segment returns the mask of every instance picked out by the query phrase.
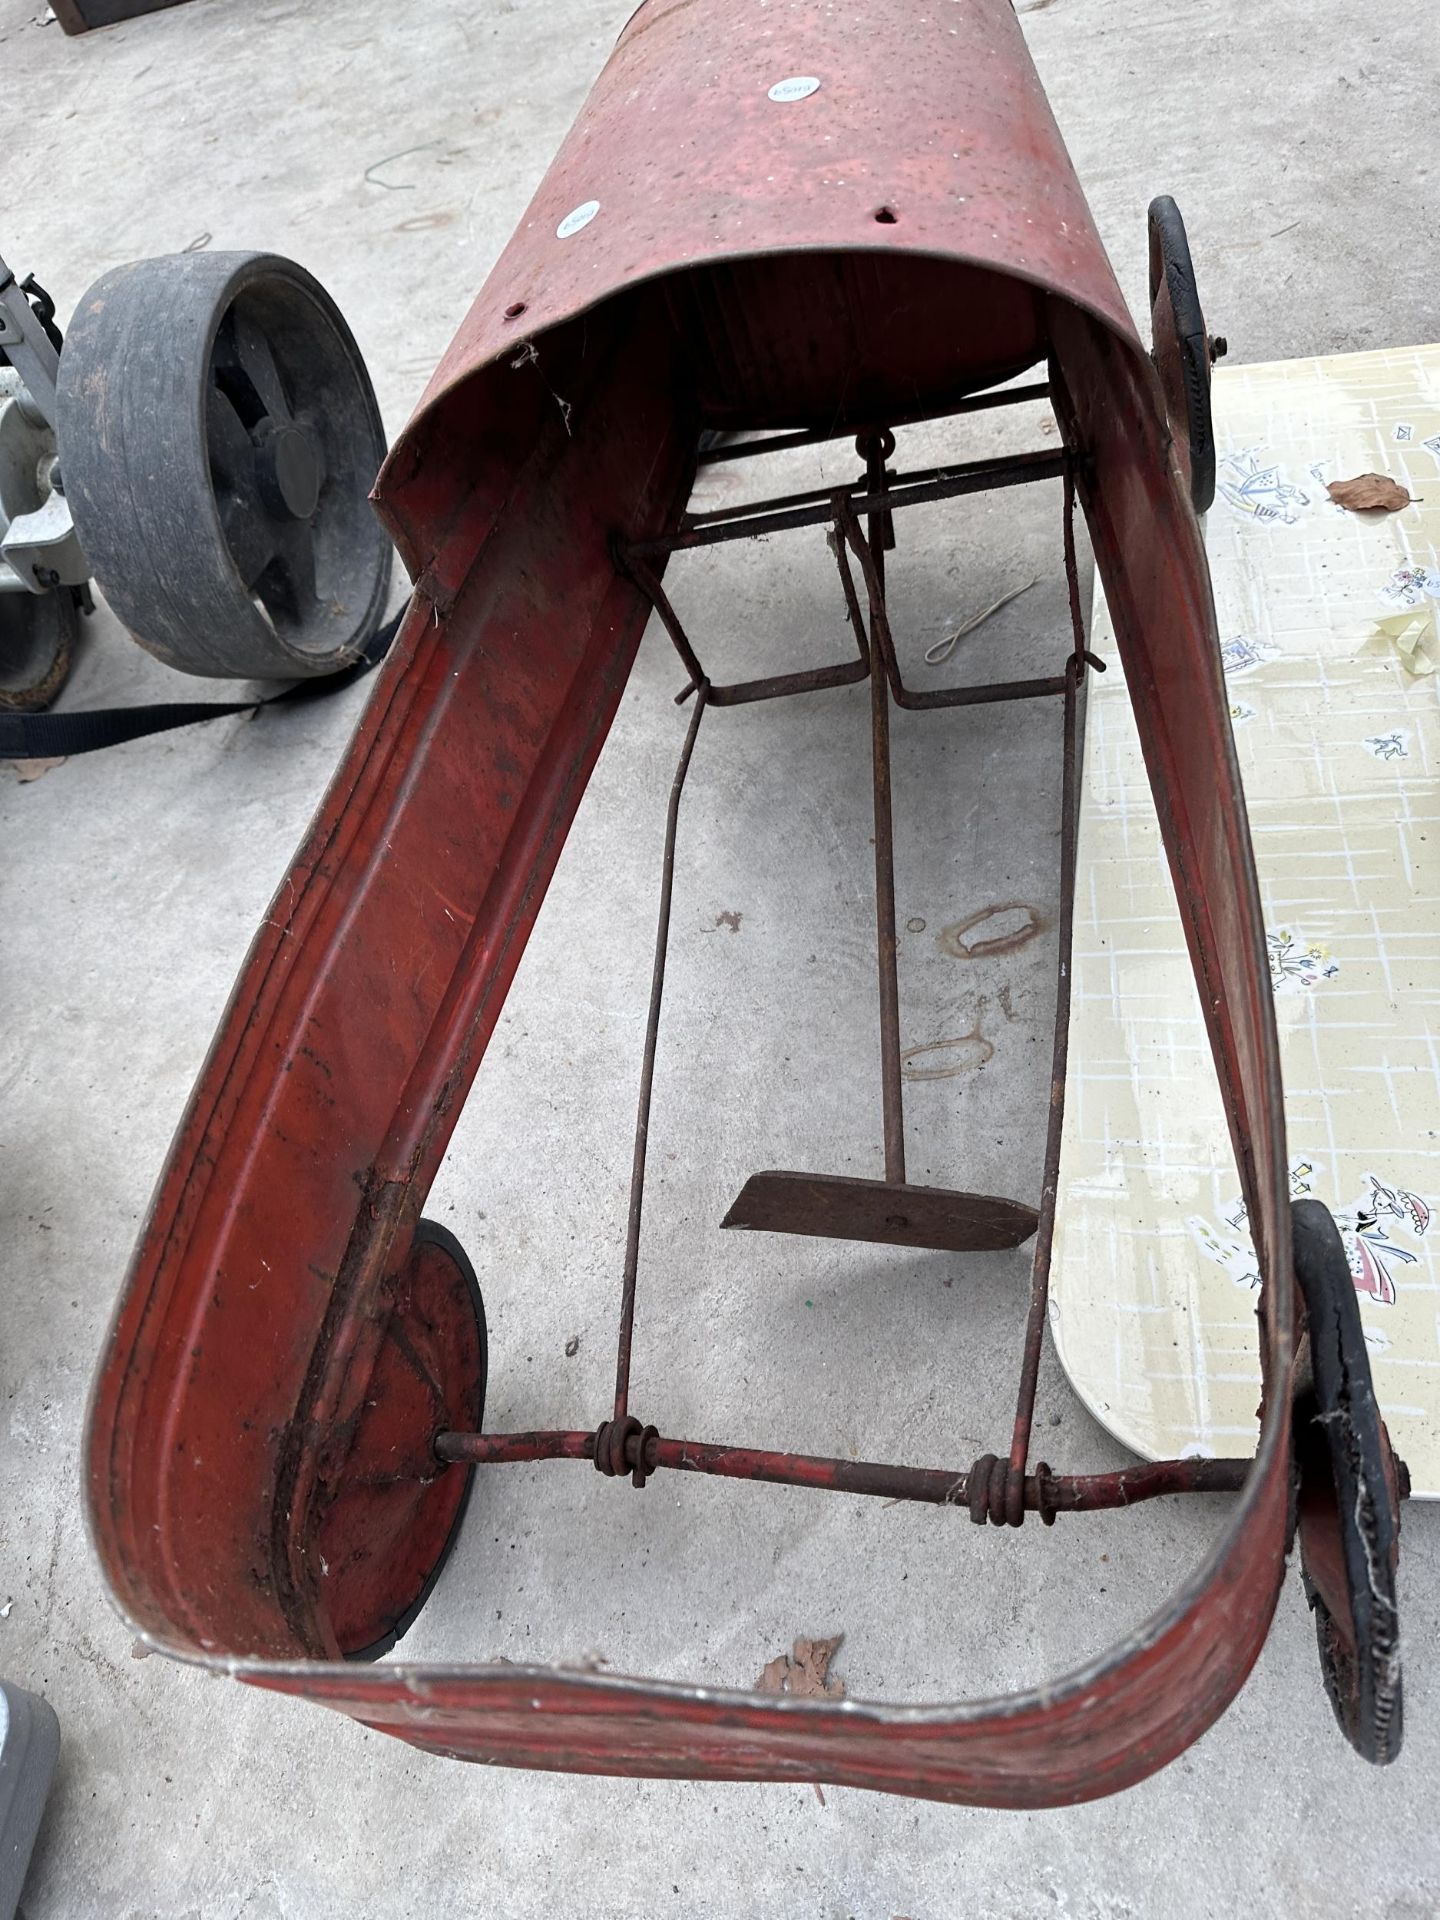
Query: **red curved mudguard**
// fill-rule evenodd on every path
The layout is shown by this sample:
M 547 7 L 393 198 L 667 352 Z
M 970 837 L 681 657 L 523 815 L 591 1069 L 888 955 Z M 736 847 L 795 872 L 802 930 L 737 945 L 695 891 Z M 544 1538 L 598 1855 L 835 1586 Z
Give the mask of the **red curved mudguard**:
M 435 1750 L 512 1764 L 635 1773 L 817 1779 L 1008 1806 L 1072 1802 L 1132 1783 L 1176 1755 L 1226 1707 L 1259 1651 L 1274 1607 L 1287 1541 L 1292 1313 L 1281 1091 L 1258 898 L 1224 698 L 1203 547 L 1169 445 L 1156 378 L 1129 320 L 1007 0 L 950 0 L 921 20 L 904 0 L 773 8 L 769 33 L 742 32 L 729 0 L 652 0 L 638 11 L 388 463 L 376 495 L 417 582 L 414 603 L 326 799 L 255 942 L 172 1150 L 124 1292 L 95 1389 L 88 1440 L 88 1508 L 99 1555 L 126 1617 L 158 1647 L 327 1704 Z M 1256 1465 L 1211 1557 L 1160 1613 L 1102 1659 L 1054 1686 L 996 1701 L 924 1708 L 774 1699 L 548 1670 L 338 1664 L 308 1523 L 363 1394 L 396 1274 L 621 694 L 650 606 L 612 564 L 610 542 L 672 532 L 687 501 L 701 425 L 835 426 L 941 415 L 962 395 L 1046 359 L 1118 636 L 1194 960 L 1262 1264 L 1265 1413 Z M 776 105 L 767 89 L 791 74 L 820 78 L 809 99 Z M 599 212 L 563 239 L 564 216 L 593 200 Z

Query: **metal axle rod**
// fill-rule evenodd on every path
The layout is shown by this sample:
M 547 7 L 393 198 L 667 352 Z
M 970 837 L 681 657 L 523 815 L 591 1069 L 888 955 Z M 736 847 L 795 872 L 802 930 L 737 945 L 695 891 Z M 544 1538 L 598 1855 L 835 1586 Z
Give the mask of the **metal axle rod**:
M 875 895 L 885 1181 L 900 1186 L 906 1181 L 903 1097 L 900 1050 L 892 782 L 889 724 L 889 689 L 884 673 L 870 672 Z M 866 494 L 872 497 L 886 490 L 886 448 L 894 445 L 893 436 L 861 435 L 857 449 L 866 458 Z M 869 533 L 883 605 L 885 517 L 877 511 L 870 516 Z M 873 662 L 877 643 L 877 625 L 873 611 L 868 643 Z
M 706 708 L 708 685 L 702 678 L 671 787 L 665 831 L 661 891 L 634 1142 L 616 1372 L 615 1419 L 624 1420 L 627 1411 L 651 1101 L 666 968 L 680 802 L 700 723 Z
M 781 433 L 703 449 L 698 457 L 700 466 L 728 462 L 827 443 L 863 431 L 860 422 L 835 429 L 824 428 Z M 975 395 L 949 407 L 942 416 L 930 411 L 913 415 L 904 415 L 888 420 L 887 424 L 892 427 L 912 425 L 1006 407 L 1047 400 L 1051 396 L 1048 381 Z
M 856 490 L 849 498 L 855 515 L 886 513 L 973 493 L 1061 477 L 1070 466 L 1070 455 L 1063 449 L 1039 451 L 929 471 L 892 484 L 880 493 Z M 665 538 L 636 542 L 623 549 L 624 557 L 651 558 L 720 543 L 828 523 L 835 517 L 831 491 L 816 499 L 812 493 L 775 503 L 774 510 L 747 514 L 721 523 L 693 526 Z
M 627 1441 L 627 1466 L 643 1463 L 646 1474 L 663 1469 L 949 1506 L 971 1507 L 972 1473 L 792 1454 L 636 1434 Z M 1122 1508 L 1167 1495 L 1239 1492 L 1254 1462 L 1246 1458 L 1172 1460 L 1091 1475 L 1028 1474 L 1024 1481 L 1024 1510 L 1049 1514 Z M 470 1465 L 523 1463 L 547 1459 L 594 1460 L 595 1434 L 576 1430 L 551 1430 L 504 1434 L 441 1433 L 434 1448 L 441 1461 Z

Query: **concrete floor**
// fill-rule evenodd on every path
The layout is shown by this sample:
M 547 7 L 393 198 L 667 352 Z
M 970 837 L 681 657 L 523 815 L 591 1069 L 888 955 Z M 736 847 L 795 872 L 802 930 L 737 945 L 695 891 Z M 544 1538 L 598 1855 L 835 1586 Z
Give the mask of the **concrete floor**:
M 245 947 L 365 697 L 356 689 L 327 703 L 137 744 L 1 789 L 0 1045 L 0 1672 L 49 1696 L 64 1726 L 63 1766 L 24 1897 L 28 1919 L 456 1915 L 1172 1916 L 1440 1914 L 1434 1790 L 1440 1756 L 1440 1512 L 1407 1512 L 1402 1584 L 1409 1739 L 1395 1769 L 1365 1770 L 1332 1727 L 1295 1578 L 1255 1675 L 1227 1717 L 1176 1766 L 1122 1798 L 1058 1814 L 1000 1815 L 834 1790 L 616 1782 L 459 1768 L 312 1709 L 131 1655 L 90 1558 L 79 1509 L 77 1456 L 86 1386 L 141 1212 Z M 718 1236 L 713 1228 L 746 1173 L 765 1164 L 878 1170 L 862 689 L 710 721 L 686 797 L 636 1355 L 637 1394 L 663 1430 L 881 1457 L 964 1462 L 1005 1428 L 1028 1263 Z M 51 285 L 63 316 L 106 266 L 190 245 L 272 247 L 309 265 L 347 312 L 397 430 L 540 176 L 634 0 L 206 0 L 72 42 L 29 0 L 0 0 L 4 254 Z M 562 1659 L 602 1653 L 616 1669 L 746 1685 L 795 1634 L 846 1634 L 837 1667 L 856 1697 L 961 1698 L 1061 1673 L 1146 1615 L 1213 1538 L 1220 1509 L 1200 1500 L 1002 1538 L 927 1511 L 663 1478 L 639 1500 L 560 1466 L 494 1470 L 407 1652 Z M 1127 295 L 1142 307 L 1146 201 L 1172 190 L 1187 214 L 1209 316 L 1239 358 L 1264 359 L 1435 338 L 1433 110 L 1440 52 L 1411 0 L 1029 0 L 1025 29 Z M 678 740 L 673 659 L 652 634 L 430 1208 L 470 1246 L 489 1304 L 494 1424 L 590 1424 L 605 1404 L 662 807 Z M 901 926 L 906 1045 L 965 1032 L 981 993 L 1011 1010 L 984 1070 L 910 1089 L 912 1166 L 1026 1197 L 1039 1167 L 1053 960 L 1040 943 L 960 982 L 934 933 L 991 900 L 1055 901 L 1058 730 L 1050 713 L 896 724 Z M 1053 659 L 1064 638 L 1055 498 L 971 502 L 908 528 L 896 613 L 911 653 L 1034 572 L 1042 583 L 974 642 L 966 672 Z M 835 631 L 828 558 L 801 545 L 675 573 L 677 599 L 720 658 L 815 658 Z M 101 613 L 74 680 L 71 704 L 189 696 Z M 1073 1468 L 1121 1462 L 1048 1362 L 1041 1408 L 1046 1456 Z M 991 430 L 911 435 L 908 450 L 1000 444 Z M 834 453 L 793 472 L 847 472 Z

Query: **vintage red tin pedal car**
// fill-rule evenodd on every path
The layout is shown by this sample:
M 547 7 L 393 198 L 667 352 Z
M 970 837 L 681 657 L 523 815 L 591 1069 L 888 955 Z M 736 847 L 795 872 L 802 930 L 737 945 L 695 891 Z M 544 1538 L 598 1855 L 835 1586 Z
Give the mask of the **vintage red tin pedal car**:
M 1394 1582 L 1402 1478 L 1377 1412 L 1342 1244 L 1324 1208 L 1289 1201 L 1281 1084 L 1258 892 L 1222 683 L 1199 509 L 1213 486 L 1208 341 L 1174 203 L 1152 208 L 1153 358 L 1136 336 L 1007 0 L 791 6 L 744 23 L 728 0 L 650 0 L 639 8 L 382 474 L 376 497 L 416 583 L 411 609 L 337 776 L 256 940 L 172 1151 L 103 1357 L 87 1439 L 89 1512 L 101 1560 L 126 1618 L 158 1649 L 333 1706 L 423 1747 L 472 1760 L 609 1773 L 827 1781 L 1003 1807 L 1071 1803 L 1133 1784 L 1178 1754 L 1225 1710 L 1263 1645 L 1297 1523 L 1331 1697 L 1350 1740 L 1375 1762 L 1399 1750 L 1400 1704 Z M 871 698 L 885 1153 L 883 1181 L 760 1173 L 731 1209 L 730 1225 L 953 1249 L 1036 1244 L 1016 1417 L 1004 1452 L 947 1471 L 770 1453 L 663 1437 L 631 1411 L 629 1372 L 648 1123 L 681 786 L 701 719 L 713 709 L 864 682 Z M 356 1664 L 403 1633 L 436 1576 L 479 1465 L 554 1457 L 635 1482 L 668 1468 L 955 1505 L 998 1526 L 1199 1489 L 1236 1495 L 1214 1551 L 1160 1611 L 1100 1659 L 1032 1693 L 927 1707 L 783 1698 L 551 1668 Z M 1056 1200 L 1086 649 L 1070 512 L 1079 501 L 1108 596 L 1197 979 L 1261 1268 L 1262 1414 L 1254 1460 L 1180 1460 L 1076 1477 L 1031 1459 L 1031 1432 Z M 466 1256 L 421 1211 L 654 609 L 683 662 L 689 723 L 671 799 L 621 1301 L 616 1399 L 598 1428 L 484 1433 L 485 1329 Z M 1048 1151 L 1039 1206 L 907 1183 L 900 1099 L 888 727 L 890 704 L 914 708 L 1051 698 L 1062 702 L 1064 775 L 1060 985 Z M 920 694 L 903 684 L 887 615 L 885 557 L 908 505 L 1060 478 L 1074 643 L 1049 678 Z M 801 529 L 826 529 L 855 645 L 844 662 L 743 684 L 712 685 L 661 584 L 677 551 Z M 854 435 L 865 467 L 853 484 L 705 514 L 686 513 L 698 460 L 744 457 Z M 892 428 L 1040 396 L 1053 404 L 1059 446 L 917 473 L 891 471 Z

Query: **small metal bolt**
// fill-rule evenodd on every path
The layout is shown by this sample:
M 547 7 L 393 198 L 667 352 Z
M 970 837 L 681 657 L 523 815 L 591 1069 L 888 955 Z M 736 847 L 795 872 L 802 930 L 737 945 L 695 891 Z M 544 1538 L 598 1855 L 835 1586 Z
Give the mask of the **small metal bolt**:
M 1210 355 L 1213 362 L 1225 357 L 1228 352 L 1228 340 L 1223 336 L 1211 335 L 1209 341 Z

